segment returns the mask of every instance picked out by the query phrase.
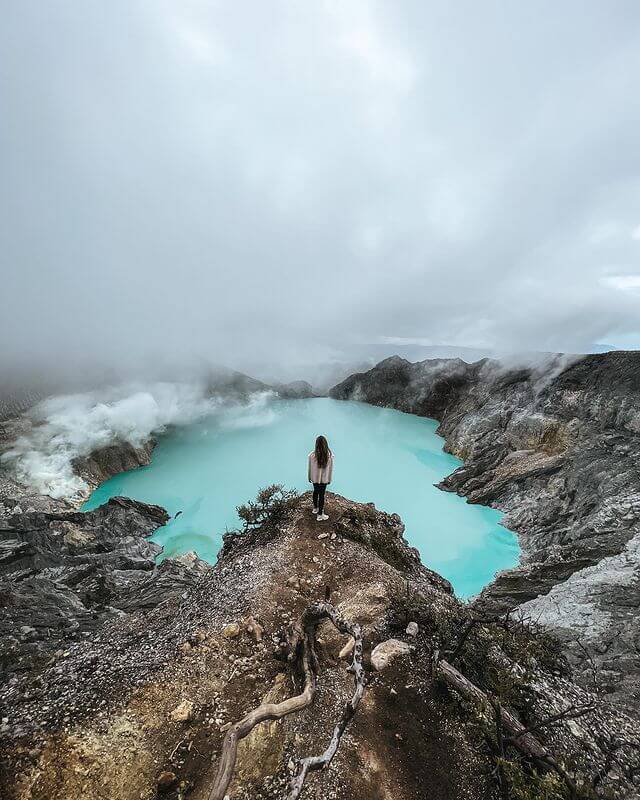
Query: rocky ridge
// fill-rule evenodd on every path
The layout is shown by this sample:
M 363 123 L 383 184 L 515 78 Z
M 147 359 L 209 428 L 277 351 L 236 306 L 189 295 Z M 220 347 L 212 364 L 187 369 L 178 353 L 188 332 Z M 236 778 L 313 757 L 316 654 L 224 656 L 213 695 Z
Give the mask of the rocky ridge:
M 297 505 L 283 524 L 229 539 L 215 569 L 191 556 L 155 567 L 156 546 L 146 537 L 167 518 L 162 509 L 121 498 L 85 515 L 63 502 L 33 494 L 4 474 L 0 487 L 0 629 L 2 788 L 9 798 L 186 796 L 205 797 L 225 727 L 247 709 L 248 699 L 279 698 L 294 689 L 280 659 L 288 625 L 305 603 L 329 593 L 345 614 L 366 620 L 366 655 L 376 699 L 373 717 L 365 704 L 366 724 L 355 721 L 344 740 L 351 756 L 337 776 L 332 769 L 315 782 L 322 797 L 423 797 L 427 785 L 435 797 L 494 797 L 496 785 L 478 776 L 495 768 L 492 755 L 477 746 L 485 724 L 452 704 L 439 705 L 441 689 L 431 673 L 433 652 L 449 642 L 471 612 L 456 602 L 445 580 L 425 569 L 403 539 L 400 519 L 332 496 L 339 512 L 322 533 Z M 437 417 L 449 449 L 466 461 L 441 487 L 505 509 L 508 524 L 519 532 L 525 555 L 520 569 L 501 575 L 474 606 L 489 617 L 518 606 L 565 638 L 577 683 L 558 655 L 551 657 L 533 629 L 525 647 L 508 642 L 512 666 L 529 701 L 508 697 L 525 722 L 574 704 L 597 703 L 587 722 L 568 720 L 547 741 L 593 788 L 592 796 L 635 797 L 637 730 L 631 719 L 602 700 L 603 693 L 623 707 L 633 707 L 637 683 L 637 407 L 637 362 L 597 363 L 575 373 L 561 389 L 555 380 L 582 363 L 552 365 L 550 371 L 510 370 L 493 362 L 426 362 L 426 366 L 390 359 L 334 393 Z M 348 644 L 327 630 L 319 636 L 323 678 L 314 715 L 264 727 L 280 731 L 275 747 L 258 728 L 247 740 L 232 797 L 282 797 L 300 745 L 317 752 L 326 743 L 312 721 L 324 718 L 328 732 L 349 679 L 342 674 L 340 654 Z M 503 647 L 503 634 L 486 625 L 473 632 L 459 657 L 466 672 L 484 687 L 495 688 L 496 646 Z M 134 451 L 116 444 L 74 465 L 93 486 L 118 471 L 148 463 L 153 444 Z M 376 646 L 399 654 L 376 678 Z M 387 694 L 377 692 L 383 674 L 388 677 Z
M 332 398 L 355 399 L 437 419 L 446 450 L 461 458 L 465 464 L 441 482 L 440 488 L 466 496 L 469 502 L 491 505 L 505 511 L 504 524 L 518 533 L 522 550 L 520 566 L 500 574 L 475 603 L 487 614 L 518 608 L 546 625 L 565 642 L 566 651 L 585 682 L 593 682 L 594 670 L 613 701 L 632 709 L 640 703 L 640 571 L 637 552 L 640 546 L 640 352 L 613 352 L 577 358 L 557 356 L 538 366 L 512 366 L 486 359 L 470 365 L 459 359 L 436 359 L 413 364 L 397 357 L 387 359 L 368 372 L 351 376 L 330 391 Z
M 89 637 L 109 620 L 138 610 L 152 608 L 193 584 L 197 577 L 211 567 L 192 554 L 156 565 L 155 560 L 162 548 L 147 538 L 169 518 L 162 508 L 124 498 L 113 498 L 101 507 L 86 513 L 74 511 L 21 511 L 16 505 L 0 523 L 0 681 L 12 685 L 20 675 L 33 673 L 58 651 Z
M 439 653 L 446 653 L 465 677 L 500 702 L 530 728 L 568 774 L 580 798 L 633 798 L 640 772 L 638 722 L 573 683 L 566 664 L 545 637 L 525 625 L 470 624 L 470 609 L 456 600 L 447 582 L 426 568 L 404 539 L 401 519 L 335 495 L 328 495 L 329 522 L 318 524 L 309 512 L 309 494 L 289 502 L 283 514 L 255 529 L 227 538 L 217 564 L 176 594 L 109 619 L 38 666 L 19 672 L 0 690 L 2 709 L 0 790 L 8 800 L 94 799 L 208 798 L 226 729 L 262 701 L 277 703 L 299 690 L 299 679 L 287 660 L 292 624 L 311 603 L 329 598 L 343 616 L 362 625 L 367 682 L 364 697 L 330 767 L 310 776 L 304 796 L 337 800 L 450 798 L 570 797 L 555 769 L 519 758 L 513 746 L 498 739 L 490 708 L 474 704 L 443 684 L 434 668 Z M 261 725 L 241 742 L 229 796 L 237 800 L 285 798 L 300 757 L 324 751 L 353 681 L 347 670 L 350 642 L 324 622 L 316 633 L 317 691 L 313 706 L 276 722 Z M 159 511 L 135 506 L 128 511 L 152 525 Z M 571 708 L 589 711 L 545 726 L 544 720 Z M 65 520 L 86 531 L 88 522 Z

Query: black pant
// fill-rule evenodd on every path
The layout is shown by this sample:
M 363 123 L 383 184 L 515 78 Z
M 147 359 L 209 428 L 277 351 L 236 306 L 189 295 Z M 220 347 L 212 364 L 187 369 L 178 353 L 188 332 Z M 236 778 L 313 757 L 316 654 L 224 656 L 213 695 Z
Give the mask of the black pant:
M 325 492 L 326 490 L 327 484 L 323 483 L 314 483 L 313 486 L 314 487 L 313 494 L 313 507 L 318 509 L 318 514 L 322 514 L 324 509 Z

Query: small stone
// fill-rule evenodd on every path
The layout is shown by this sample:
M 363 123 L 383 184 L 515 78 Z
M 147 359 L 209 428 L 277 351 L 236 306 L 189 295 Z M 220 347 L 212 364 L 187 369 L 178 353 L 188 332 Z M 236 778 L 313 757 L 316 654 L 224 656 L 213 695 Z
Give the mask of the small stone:
M 177 780 L 176 774 L 170 771 L 162 771 L 159 775 L 157 781 L 158 793 L 168 793 L 175 784 Z
M 258 643 L 262 641 L 264 628 L 251 616 L 246 619 L 245 623 L 247 632 L 252 633 Z
M 326 532 L 319 534 L 317 538 L 319 539 L 317 540 L 322 540 L 327 538 L 329 537 L 329 533 L 327 532 Z
M 407 635 L 413 637 L 417 636 L 419 630 L 418 623 L 412 621 L 407 624 L 406 633 Z
M 232 726 L 232 722 L 228 722 L 226 723 L 220 727 L 220 731 L 224 733 L 226 733 Z
M 194 703 L 187 700 L 182 700 L 170 714 L 171 720 L 178 722 L 185 722 L 192 719 L 194 711 Z
M 238 623 L 231 623 L 224 628 L 222 632 L 223 636 L 228 639 L 237 637 L 240 632 L 240 627 Z

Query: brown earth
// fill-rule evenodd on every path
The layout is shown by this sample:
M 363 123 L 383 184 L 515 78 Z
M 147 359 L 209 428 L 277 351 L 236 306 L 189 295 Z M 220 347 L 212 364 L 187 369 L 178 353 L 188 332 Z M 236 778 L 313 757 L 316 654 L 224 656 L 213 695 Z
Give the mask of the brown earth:
M 90 644 L 74 644 L 33 679 L 46 688 L 36 703 L 27 694 L 6 713 L 16 734 L 2 741 L 3 763 L 0 787 L 5 800 L 149 800 L 154 797 L 207 799 L 226 727 L 267 698 L 278 701 L 298 692 L 301 686 L 283 658 L 289 624 L 312 602 L 329 597 L 344 616 L 363 625 L 368 682 L 364 699 L 329 769 L 310 775 L 303 797 L 342 800 L 449 800 L 498 797 L 494 764 L 480 734 L 478 715 L 431 677 L 431 653 L 459 630 L 467 613 L 454 597 L 446 580 L 425 568 L 403 539 L 400 519 L 330 493 L 327 504 L 330 521 L 319 524 L 311 514 L 309 494 L 295 501 L 282 522 L 227 539 L 217 565 L 204 574 L 197 586 L 147 612 L 133 614 L 105 625 Z M 338 654 L 347 640 L 325 622 L 318 630 L 318 692 L 311 708 L 278 722 L 260 724 L 240 745 L 236 773 L 228 795 L 237 800 L 287 797 L 287 783 L 300 757 L 323 752 L 354 682 Z M 602 753 L 580 751 L 576 743 L 589 733 L 567 729 L 550 740 L 556 751 L 587 768 L 601 763 Z M 381 672 L 372 671 L 367 656 L 375 644 L 393 637 L 410 643 L 411 653 Z M 485 631 L 462 656 L 475 681 L 490 685 L 486 654 L 489 634 Z M 631 738 L 639 733 L 631 720 L 603 711 L 587 725 L 594 738 L 610 725 Z M 555 667 L 535 679 L 555 683 L 550 690 L 554 702 L 564 701 L 560 687 L 574 689 Z M 183 700 L 193 704 L 192 718 L 176 722 L 170 715 Z M 534 716 L 554 707 L 542 692 L 527 713 Z M 262 642 L 247 629 L 250 616 L 264 628 Z M 150 650 L 164 662 L 160 668 L 146 669 Z M 404 633 L 409 620 L 419 624 L 415 639 Z M 86 667 L 89 650 L 101 668 Z M 629 786 L 618 776 L 616 786 Z

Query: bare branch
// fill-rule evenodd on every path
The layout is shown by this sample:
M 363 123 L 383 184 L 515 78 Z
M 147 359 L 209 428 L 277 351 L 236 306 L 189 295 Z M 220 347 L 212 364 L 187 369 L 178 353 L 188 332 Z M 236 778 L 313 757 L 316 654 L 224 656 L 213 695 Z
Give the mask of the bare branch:
M 331 742 L 322 756 L 304 759 L 300 762 L 298 773 L 292 781 L 290 798 L 294 800 L 299 796 L 309 771 L 321 769 L 329 764 L 337 751 L 343 732 L 356 711 L 364 691 L 365 677 L 362 665 L 362 635 L 360 626 L 344 619 L 330 603 L 315 603 L 307 608 L 294 626 L 290 640 L 290 651 L 288 659 L 291 664 L 297 661 L 301 664 L 304 677 L 304 687 L 301 693 L 278 704 L 263 703 L 229 728 L 223 742 L 217 774 L 207 800 L 223 800 L 232 779 L 237 757 L 238 742 L 252 731 L 254 727 L 262 722 L 282 718 L 311 706 L 315 695 L 317 663 L 314 646 L 316 626 L 324 619 L 329 619 L 340 632 L 352 636 L 355 641 L 353 660 L 349 669 L 355 676 L 355 690 L 351 699 L 346 703 L 340 720 L 335 727 Z
M 354 641 L 353 656 L 349 671 L 354 674 L 355 689 L 352 697 L 346 702 L 340 719 L 335 727 L 329 744 L 324 752 L 319 756 L 313 756 L 303 759 L 299 762 L 297 774 L 291 780 L 290 787 L 289 800 L 296 800 L 300 795 L 309 772 L 322 769 L 330 764 L 338 749 L 342 735 L 348 724 L 355 714 L 364 692 L 365 684 L 365 676 L 362 664 L 362 634 L 360 625 L 350 623 L 340 616 L 333 607 L 327 604 L 316 604 L 317 609 L 332 621 L 335 627 L 342 633 L 353 637 Z
M 541 729 L 565 720 L 570 720 L 579 718 L 595 711 L 596 706 L 590 703 L 589 705 L 579 706 L 572 705 L 563 711 L 549 717 L 534 725 L 528 727 L 515 737 L 520 736 L 524 733 L 530 733 Z M 512 742 L 512 739 L 507 740 Z
M 262 722 L 271 720 L 280 719 L 288 715 L 302 710 L 311 705 L 315 694 L 316 686 L 315 674 L 311 666 L 312 660 L 310 653 L 313 648 L 312 642 L 306 632 L 302 637 L 301 658 L 304 681 L 304 687 L 301 693 L 277 704 L 269 703 L 263 703 L 230 728 L 224 738 L 217 774 L 210 791 L 208 800 L 223 800 L 232 778 L 237 756 L 237 750 L 238 742 L 249 734 L 255 726 Z
M 532 735 L 512 713 L 498 705 L 501 721 L 501 725 L 510 735 L 510 743 L 524 755 L 539 763 L 548 766 L 558 773 L 568 787 L 572 798 L 577 796 L 577 789 L 573 780 L 564 769 L 546 749 L 538 739 Z M 485 707 L 491 703 L 491 698 L 446 661 L 441 660 L 436 663 L 436 675 L 463 697 Z

